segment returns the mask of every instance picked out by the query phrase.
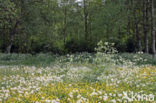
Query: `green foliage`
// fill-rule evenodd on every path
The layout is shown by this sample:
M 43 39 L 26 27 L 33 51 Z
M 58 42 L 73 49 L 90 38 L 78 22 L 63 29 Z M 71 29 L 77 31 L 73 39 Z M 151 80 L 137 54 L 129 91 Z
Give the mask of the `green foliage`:
M 1 13 L 0 14 L 1 14 L 0 19 L 0 28 L 4 28 L 3 27 L 7 28 L 11 28 L 15 23 L 14 21 L 17 17 L 17 9 L 15 4 L 9 0 L 0 0 L 0 7 L 1 5 L 0 9 Z
M 95 52 L 94 49 L 97 43 L 101 40 L 115 43 L 114 47 L 117 48 L 118 52 L 134 52 L 138 51 L 138 47 L 137 43 L 138 43 L 136 35 L 136 19 L 138 22 L 138 26 L 141 42 L 143 45 L 144 39 L 142 27 L 143 22 L 142 20 L 143 8 L 141 4 L 136 1 L 132 3 L 128 1 L 122 0 L 113 1 L 111 0 L 106 0 L 104 3 L 103 0 L 95 0 L 89 1 L 87 0 L 85 5 L 78 3 L 73 0 L 68 1 L 61 2 L 63 1 L 52 0 L 40 1 L 30 0 L 24 1 L 26 0 L 0 0 L 0 33 L 1 31 L 0 40 L 0 52 L 6 52 L 8 45 L 10 44 L 11 38 L 10 36 L 12 31 L 15 33 L 13 41 L 13 45 L 11 49 L 12 52 L 21 53 L 29 53 L 50 52 L 63 54 L 67 53 L 84 52 L 84 51 L 89 52 Z M 147 29 L 147 33 L 150 34 L 150 24 L 148 22 Z M 136 8 L 136 18 L 134 15 L 134 11 Z M 142 45 L 143 51 L 145 46 Z M 151 19 L 148 16 L 148 21 Z M 87 38 L 85 35 L 87 31 Z M 151 36 L 147 36 L 150 38 Z
M 93 42 L 88 42 L 83 39 L 82 40 L 72 39 L 70 40 L 68 40 L 65 44 L 65 49 L 66 49 L 68 53 L 73 53 L 85 51 L 92 53 L 90 52 L 94 52 L 94 47 L 97 45 Z
M 117 50 L 113 47 L 114 45 L 114 43 L 112 43 L 100 41 L 99 43 L 98 41 L 97 48 L 95 48 L 95 51 L 104 53 L 108 54 L 112 54 L 117 53 Z

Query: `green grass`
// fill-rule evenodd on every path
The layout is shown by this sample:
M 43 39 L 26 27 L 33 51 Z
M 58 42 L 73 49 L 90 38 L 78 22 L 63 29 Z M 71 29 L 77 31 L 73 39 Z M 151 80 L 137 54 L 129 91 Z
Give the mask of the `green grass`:
M 56 62 L 54 61 L 57 61 L 61 59 L 62 60 L 63 58 L 64 62 L 68 62 L 69 60 L 65 58 L 69 56 L 61 56 L 48 53 L 50 54 L 38 54 L 34 55 L 28 54 L 2 54 L 1 52 L 0 57 L 0 65 L 8 65 L 6 66 L 11 65 L 9 66 L 17 65 L 34 66 L 47 66 L 54 65 L 52 64 Z M 145 64 L 156 65 L 156 60 L 153 60 L 152 55 L 146 54 L 141 54 L 125 53 L 119 53 L 121 54 L 117 54 L 114 59 L 117 59 L 119 56 L 127 60 L 134 61 L 134 58 L 137 57 L 137 58 L 140 57 L 143 59 L 146 59 L 146 61 L 137 61 L 135 62 L 139 65 Z M 93 61 L 93 58 L 95 58 L 95 54 L 83 53 L 79 53 L 81 54 L 76 54 L 72 55 L 74 56 L 74 63 L 75 61 L 77 65 L 78 63 L 76 62 L 84 63 L 86 59 L 90 59 L 88 60 L 86 60 L 90 63 L 94 62 Z
M 0 54 L 0 65 L 10 65 L 8 66 L 19 65 L 34 66 L 43 66 L 50 65 L 55 62 L 56 56 L 57 55 L 47 54 L 38 54 L 34 55 L 28 54 Z

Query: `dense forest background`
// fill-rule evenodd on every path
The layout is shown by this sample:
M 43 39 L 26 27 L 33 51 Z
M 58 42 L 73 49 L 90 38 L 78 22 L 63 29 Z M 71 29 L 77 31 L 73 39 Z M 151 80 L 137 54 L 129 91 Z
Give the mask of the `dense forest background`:
M 132 52 L 143 51 L 146 53 L 151 53 L 155 54 L 155 14 L 154 10 L 156 6 L 156 1 L 154 4 L 154 0 L 0 0 L 0 52 L 14 53 L 29 53 L 50 52 L 63 54 L 67 53 L 84 52 L 94 52 L 94 49 L 99 41 L 101 40 L 105 42 L 111 42 L 115 43 L 115 47 L 117 48 L 119 52 Z

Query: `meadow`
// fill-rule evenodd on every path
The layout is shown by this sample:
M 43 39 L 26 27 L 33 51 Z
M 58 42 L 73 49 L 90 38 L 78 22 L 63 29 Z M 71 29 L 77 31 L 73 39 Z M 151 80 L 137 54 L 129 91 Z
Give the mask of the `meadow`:
M 97 53 L 94 54 L 86 53 L 69 54 L 61 56 L 52 54 L 38 54 L 34 55 L 28 54 L 0 54 L 0 103 L 155 103 L 156 99 L 156 61 L 152 59 L 152 56 L 148 54 L 144 54 L 140 52 L 134 54 L 122 53 L 123 54 L 115 53 L 112 48 L 110 53 L 109 50 L 102 52 L 101 53 L 98 47 Z
M 0 103 L 156 103 L 156 0 L 0 0 Z

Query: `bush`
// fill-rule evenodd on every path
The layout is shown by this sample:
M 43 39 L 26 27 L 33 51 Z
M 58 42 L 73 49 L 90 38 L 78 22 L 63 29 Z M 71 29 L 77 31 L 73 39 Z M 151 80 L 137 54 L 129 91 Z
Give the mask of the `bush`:
M 67 52 L 72 53 L 81 52 L 85 52 L 85 51 L 89 52 L 93 52 L 94 50 L 95 44 L 91 42 L 87 42 L 84 40 L 78 40 L 72 39 L 68 41 L 67 41 L 65 45 L 65 50 L 66 48 Z
M 127 40 L 126 47 L 126 52 L 135 52 L 136 50 L 136 46 L 137 48 L 136 44 L 137 44 L 135 40 L 132 38 L 131 38 Z

